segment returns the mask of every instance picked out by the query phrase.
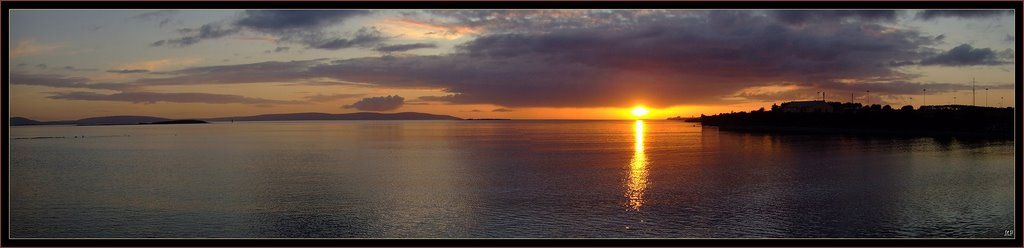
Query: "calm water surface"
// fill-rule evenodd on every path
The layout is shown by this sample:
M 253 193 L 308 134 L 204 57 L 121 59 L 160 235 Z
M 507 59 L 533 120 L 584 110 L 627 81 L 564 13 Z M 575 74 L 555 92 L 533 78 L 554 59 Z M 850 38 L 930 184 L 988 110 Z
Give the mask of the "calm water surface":
M 803 135 L 783 135 L 728 132 L 681 122 L 659 121 L 303 121 L 299 122 L 245 122 L 192 125 L 11 127 L 10 149 L 11 237 L 624 237 L 1002 237 L 1003 230 L 1012 229 L 1014 217 L 1014 141 Z

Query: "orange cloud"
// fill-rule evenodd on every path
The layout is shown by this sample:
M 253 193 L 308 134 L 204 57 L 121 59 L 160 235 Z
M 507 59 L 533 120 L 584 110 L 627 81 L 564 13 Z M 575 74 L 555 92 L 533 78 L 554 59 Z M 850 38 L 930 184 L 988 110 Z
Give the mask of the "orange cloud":
M 410 19 L 387 19 L 379 23 L 383 31 L 396 35 L 403 35 L 404 38 L 419 39 L 443 39 L 452 40 L 460 38 L 468 34 L 478 34 L 483 31 L 479 28 L 455 25 L 451 26 L 445 26 L 418 21 Z
M 123 70 L 138 70 L 142 69 L 150 71 L 156 71 L 168 68 L 179 68 L 200 63 L 204 60 L 201 58 L 166 58 L 163 59 L 139 61 L 128 63 L 117 67 L 116 69 Z
M 55 44 L 45 44 L 36 42 L 33 38 L 28 40 L 19 41 L 14 48 L 10 50 L 10 58 L 14 58 L 18 57 L 27 56 L 43 53 L 57 49 L 63 47 L 63 45 Z

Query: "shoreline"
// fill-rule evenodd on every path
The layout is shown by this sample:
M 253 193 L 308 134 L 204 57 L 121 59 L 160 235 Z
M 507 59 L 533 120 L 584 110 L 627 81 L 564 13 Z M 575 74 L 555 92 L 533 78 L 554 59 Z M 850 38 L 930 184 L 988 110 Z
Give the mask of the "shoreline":
M 809 134 L 838 134 L 853 135 L 876 136 L 903 136 L 926 137 L 953 137 L 976 138 L 994 138 L 1013 139 L 1013 133 L 993 132 L 975 132 L 953 131 L 929 130 L 897 130 L 875 129 L 839 128 L 815 127 L 776 126 L 754 125 L 719 125 L 703 124 L 706 126 L 712 126 L 724 131 L 731 131 L 765 133 Z

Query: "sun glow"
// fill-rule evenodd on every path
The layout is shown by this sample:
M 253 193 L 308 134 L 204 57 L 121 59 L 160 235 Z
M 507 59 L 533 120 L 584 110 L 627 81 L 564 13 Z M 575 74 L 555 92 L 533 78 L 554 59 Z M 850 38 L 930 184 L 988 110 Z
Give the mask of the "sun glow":
M 634 108 L 633 108 L 631 112 L 634 117 L 642 117 L 648 114 L 649 112 L 647 109 L 642 106 L 638 106 Z

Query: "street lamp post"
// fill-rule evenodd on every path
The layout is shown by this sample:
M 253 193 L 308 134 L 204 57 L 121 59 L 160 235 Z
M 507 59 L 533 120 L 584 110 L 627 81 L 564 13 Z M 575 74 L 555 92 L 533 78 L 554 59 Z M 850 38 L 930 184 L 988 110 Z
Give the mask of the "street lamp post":
M 922 89 L 922 105 L 921 105 L 922 107 L 926 105 L 926 89 Z

